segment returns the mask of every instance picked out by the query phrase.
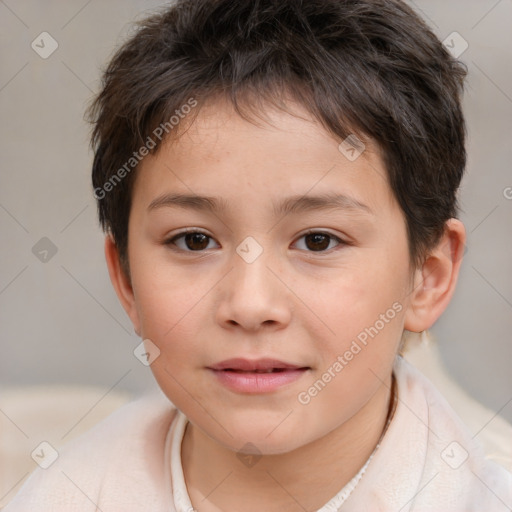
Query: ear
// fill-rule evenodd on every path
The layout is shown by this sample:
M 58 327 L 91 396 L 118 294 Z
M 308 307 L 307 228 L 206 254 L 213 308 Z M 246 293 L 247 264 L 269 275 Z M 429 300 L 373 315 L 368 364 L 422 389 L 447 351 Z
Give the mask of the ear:
M 455 289 L 465 248 L 466 236 L 464 225 L 458 219 L 450 219 L 445 225 L 445 231 L 439 243 L 427 257 L 421 268 L 417 269 L 414 276 L 414 287 L 410 296 L 409 306 L 405 316 L 404 329 L 414 332 L 421 332 L 431 327 L 437 320 L 449 304 Z
M 136 333 L 140 336 L 140 321 L 138 312 L 136 306 L 133 289 L 129 278 L 122 267 L 119 256 L 119 252 L 115 243 L 110 233 L 105 239 L 105 257 L 111 281 L 121 304 L 131 320 Z

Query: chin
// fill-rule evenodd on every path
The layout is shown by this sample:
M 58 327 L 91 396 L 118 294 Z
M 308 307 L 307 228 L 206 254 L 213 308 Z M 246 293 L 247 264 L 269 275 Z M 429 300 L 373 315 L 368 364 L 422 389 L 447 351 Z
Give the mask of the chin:
M 300 440 L 294 439 L 295 440 L 277 438 L 271 441 L 263 437 L 259 439 L 248 436 L 242 434 L 233 438 L 218 440 L 216 440 L 226 448 L 238 454 L 239 453 L 255 455 L 266 455 L 264 456 L 279 455 L 289 453 L 302 446 Z M 225 445 L 224 440 L 229 443 Z
M 252 419 L 243 420 L 239 419 L 235 422 L 231 422 L 227 428 L 232 437 L 223 430 L 215 429 L 214 435 L 208 433 L 209 436 L 232 451 L 260 455 L 277 455 L 287 453 L 299 448 L 308 442 L 306 438 L 301 436 L 305 431 L 298 425 L 288 424 L 286 427 L 284 424 L 278 425 L 283 418 L 281 417 L 279 421 L 261 421 L 257 422 Z M 207 427 L 212 428 L 211 423 Z

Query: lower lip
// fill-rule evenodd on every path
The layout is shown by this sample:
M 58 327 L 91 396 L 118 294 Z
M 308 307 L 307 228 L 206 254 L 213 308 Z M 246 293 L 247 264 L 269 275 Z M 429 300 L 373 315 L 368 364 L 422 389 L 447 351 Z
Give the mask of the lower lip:
M 291 369 L 280 372 L 264 373 L 239 372 L 216 370 L 212 370 L 217 379 L 225 386 L 231 390 L 242 393 L 267 393 L 275 391 L 282 387 L 298 380 L 306 373 L 307 369 Z

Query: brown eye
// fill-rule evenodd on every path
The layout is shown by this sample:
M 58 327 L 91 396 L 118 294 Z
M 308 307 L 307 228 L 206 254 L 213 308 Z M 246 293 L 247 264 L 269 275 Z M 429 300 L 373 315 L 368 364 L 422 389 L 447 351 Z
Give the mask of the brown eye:
M 305 237 L 306 241 L 306 245 L 309 249 L 314 250 L 318 250 L 322 251 L 327 249 L 329 245 L 330 241 L 330 237 L 324 234 L 319 233 L 310 234 Z
M 189 233 L 184 236 L 185 244 L 192 250 L 204 250 L 208 245 L 208 237 L 201 233 Z
M 179 234 L 166 242 L 165 241 L 165 245 L 175 245 L 180 250 L 187 252 L 197 252 L 202 251 L 208 248 L 209 242 L 212 238 L 204 233 L 197 231 L 190 231 L 183 233 Z M 184 242 L 176 243 L 182 240 Z
M 337 237 L 331 234 L 322 232 L 309 232 L 302 236 L 299 240 L 304 240 L 303 246 L 305 246 L 305 250 L 309 252 L 326 252 L 331 249 L 335 249 L 338 245 L 345 245 L 344 241 Z M 334 246 L 331 245 L 333 241 L 336 242 Z

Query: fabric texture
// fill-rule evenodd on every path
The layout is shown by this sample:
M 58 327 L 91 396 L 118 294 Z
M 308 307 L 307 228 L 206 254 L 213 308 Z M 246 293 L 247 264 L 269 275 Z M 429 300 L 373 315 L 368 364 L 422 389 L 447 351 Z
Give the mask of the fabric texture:
M 384 437 L 354 489 L 351 482 L 319 510 L 326 512 L 338 510 L 344 512 L 382 511 L 421 512 L 468 512 L 472 511 L 503 512 L 512 510 L 512 475 L 499 465 L 486 459 L 482 448 L 433 385 L 417 369 L 398 356 L 394 370 L 397 382 L 398 402 L 394 417 Z M 143 397 L 124 406 L 61 451 L 57 460 L 47 469 L 37 469 L 24 484 L 14 499 L 4 508 L 4 512 L 38 511 L 73 512 L 120 512 L 144 511 L 161 512 L 192 512 L 181 465 L 180 447 L 187 420 L 162 393 L 151 397 Z M 336 502 L 342 496 L 342 505 Z

